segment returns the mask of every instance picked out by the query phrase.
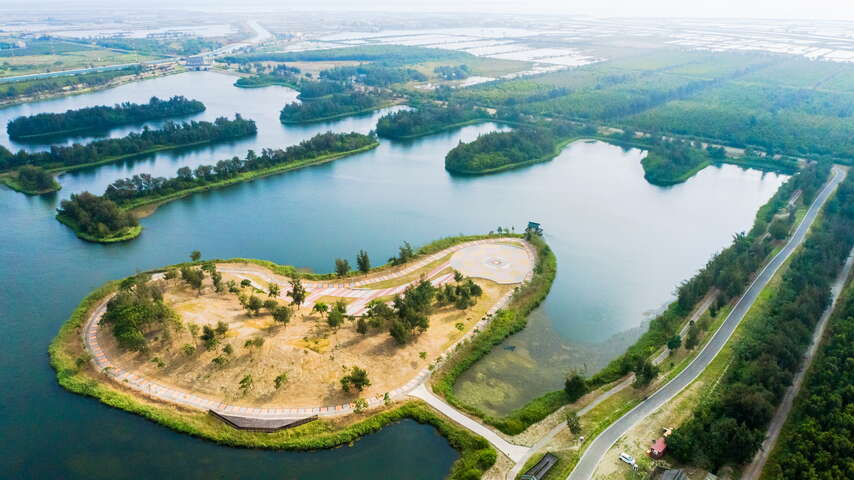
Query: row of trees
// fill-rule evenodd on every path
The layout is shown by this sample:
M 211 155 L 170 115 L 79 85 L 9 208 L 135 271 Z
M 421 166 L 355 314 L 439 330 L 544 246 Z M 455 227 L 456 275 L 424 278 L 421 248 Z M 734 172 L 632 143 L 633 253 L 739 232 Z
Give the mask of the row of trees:
M 212 122 L 194 121 L 182 123 L 166 122 L 161 129 L 152 130 L 145 126 L 141 133 L 133 132 L 122 138 L 114 138 L 95 141 L 85 145 L 75 144 L 68 146 L 52 146 L 49 151 L 35 152 L 20 151 L 13 154 L 0 145 L 0 172 L 26 164 L 42 166 L 46 168 L 67 167 L 99 162 L 111 158 L 139 154 L 156 148 L 165 147 L 169 148 L 206 142 L 229 140 L 255 134 L 258 130 L 254 121 L 245 119 L 237 114 L 233 120 L 221 117 Z
M 802 354 L 810 342 L 815 325 L 829 303 L 831 284 L 854 245 L 854 177 L 848 177 L 840 187 L 835 197 L 828 202 L 822 222 L 814 228 L 801 250 L 792 260 L 767 308 L 737 344 L 735 356 L 726 373 L 712 394 L 695 409 L 693 417 L 675 430 L 669 441 L 670 452 L 679 460 L 715 470 L 727 463 L 743 464 L 752 459 L 764 438 L 767 426 L 802 360 Z
M 376 142 L 375 136 L 356 133 L 339 133 L 328 132 L 319 134 L 296 145 L 290 146 L 282 150 L 264 149 L 259 156 L 251 149 L 244 158 L 234 157 L 229 160 L 221 160 L 213 165 L 201 165 L 192 170 L 188 166 L 178 169 L 176 178 L 153 177 L 149 174 L 139 174 L 132 177 L 118 180 L 109 185 L 105 192 L 104 197 L 119 203 L 125 203 L 145 197 L 167 195 L 184 190 L 219 182 L 232 178 L 244 173 L 257 171 L 321 156 L 346 152 L 368 146 Z
M 337 93 L 300 102 L 295 102 L 285 105 L 280 114 L 280 121 L 284 123 L 298 123 L 316 121 L 378 108 L 389 101 L 388 97 L 371 93 L 354 91 L 346 93 Z
M 7 123 L 7 132 L 11 138 L 19 138 L 85 130 L 101 129 L 153 120 L 199 113 L 205 110 L 205 105 L 200 101 L 188 99 L 182 96 L 175 96 L 166 101 L 153 97 L 145 104 L 126 102 L 112 106 L 96 106 L 67 111 L 63 113 L 40 113 L 35 115 L 18 117 Z
M 453 104 L 444 107 L 433 104 L 424 104 L 413 110 L 402 110 L 390 113 L 382 117 L 378 121 L 376 129 L 378 135 L 387 138 L 397 139 L 414 137 L 429 134 L 447 127 L 480 119 L 486 119 L 490 117 L 487 111 L 475 107 L 471 105 Z
M 822 347 L 791 413 L 777 447 L 764 472 L 769 479 L 818 479 L 851 478 L 854 474 L 851 460 L 854 449 L 854 418 L 851 414 L 851 408 L 854 403 L 854 369 L 851 365 L 851 359 L 854 348 L 854 293 L 849 285 L 846 296 L 837 306 L 830 324 L 826 342 Z
M 59 92 L 72 87 L 96 87 L 104 85 L 112 81 L 118 77 L 137 74 L 141 72 L 141 67 L 130 67 L 119 70 L 46 78 L 0 84 L 0 99 L 13 99 L 20 96 L 29 96 Z
M 136 218 L 130 213 L 123 210 L 111 200 L 84 191 L 79 194 L 72 194 L 69 199 L 62 201 L 58 210 L 59 216 L 71 221 L 78 230 L 90 236 L 101 238 L 107 238 L 139 225 Z

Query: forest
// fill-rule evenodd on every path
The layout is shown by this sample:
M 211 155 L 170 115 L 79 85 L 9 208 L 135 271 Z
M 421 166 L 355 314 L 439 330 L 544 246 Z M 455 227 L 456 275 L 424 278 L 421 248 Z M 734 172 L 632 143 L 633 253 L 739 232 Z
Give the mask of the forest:
M 181 56 L 194 55 L 207 51 L 213 50 L 222 46 L 222 42 L 198 37 L 181 38 L 165 40 L 143 38 L 101 38 L 95 40 L 95 44 L 103 47 L 135 51 L 149 55 L 177 55 Z
M 363 64 L 356 66 L 342 66 L 324 70 L 320 72 L 320 77 L 331 81 L 346 82 L 357 80 L 361 83 L 366 85 L 378 87 L 388 87 L 389 85 L 411 81 L 421 82 L 427 80 L 427 76 L 416 70 L 409 68 L 400 68 L 392 67 L 376 64 Z
M 237 70 L 242 73 L 254 73 L 254 75 L 247 77 L 241 77 L 235 82 L 235 86 L 245 88 L 254 88 L 272 85 L 281 85 L 296 88 L 301 80 L 299 74 L 301 73 L 298 68 L 289 66 L 283 64 L 267 67 L 260 63 L 254 64 L 243 64 Z
M 382 137 L 394 139 L 410 138 L 429 134 L 458 125 L 484 119 L 489 119 L 490 115 L 486 110 L 466 105 L 450 105 L 444 107 L 433 104 L 426 103 L 411 110 L 401 110 L 387 114 L 379 119 L 376 128 L 377 134 Z
M 154 177 L 148 174 L 139 174 L 132 177 L 117 180 L 108 186 L 104 194 L 104 198 L 122 205 L 147 197 L 160 197 L 199 187 L 219 183 L 246 173 L 264 170 L 283 165 L 293 164 L 304 160 L 356 150 L 377 143 L 374 137 L 357 133 L 339 133 L 327 132 L 319 134 L 296 145 L 290 146 L 282 150 L 264 149 L 259 156 L 251 149 L 243 160 L 238 157 L 227 160 L 221 160 L 213 165 L 201 165 L 192 170 L 188 166 L 178 169 L 177 176 L 172 178 Z
M 53 168 L 71 167 L 107 161 L 123 157 L 161 149 L 234 139 L 254 134 L 258 131 L 254 121 L 243 119 L 238 113 L 233 120 L 221 117 L 212 122 L 194 121 L 182 123 L 166 122 L 161 129 L 152 130 L 145 126 L 140 133 L 133 132 L 122 138 L 114 138 L 95 141 L 85 145 L 75 144 L 68 146 L 52 146 L 49 151 L 29 152 L 23 150 L 13 154 L 0 145 L 0 172 L 26 164 L 37 165 L 48 169 Z
M 282 123 L 301 123 L 325 120 L 358 113 L 383 107 L 388 105 L 392 99 L 385 96 L 370 93 L 354 92 L 345 93 L 336 93 L 326 96 L 300 102 L 294 102 L 286 105 L 280 112 L 280 119 Z
M 825 343 L 821 346 L 792 410 L 773 454 L 763 473 L 763 477 L 771 480 L 796 479 L 823 479 L 854 478 L 854 467 L 851 463 L 851 454 L 854 450 L 854 418 L 851 411 L 854 400 L 854 369 L 851 364 L 854 347 L 854 288 L 849 284 L 844 295 L 839 299 L 829 323 Z
M 448 66 L 446 65 L 434 67 L 434 73 L 444 80 L 461 80 L 467 78 L 471 75 L 471 70 L 467 65 L 463 64 L 455 66 Z
M 761 313 L 754 323 L 747 326 L 743 337 L 737 341 L 734 359 L 712 394 L 694 410 L 692 417 L 675 430 L 668 443 L 670 452 L 674 458 L 714 471 L 726 464 L 743 464 L 751 460 L 765 436 L 768 424 L 801 363 L 803 353 L 809 344 L 815 326 L 830 300 L 830 286 L 854 244 L 854 177 L 849 176 L 840 186 L 835 196 L 827 204 L 822 222 L 814 228 L 801 249 L 794 257 L 770 300 L 769 308 Z
M 138 227 L 138 222 L 132 214 L 123 210 L 111 200 L 86 192 L 78 194 L 72 194 L 70 198 L 61 202 L 57 217 L 61 221 L 69 226 L 79 233 L 84 233 L 83 237 L 87 239 L 102 240 L 121 235 L 131 228 Z
M 96 106 L 74 110 L 68 110 L 63 113 L 40 113 L 35 115 L 18 117 L 7 123 L 7 131 L 11 139 L 73 132 L 83 130 L 95 130 L 165 118 L 195 114 L 205 111 L 205 105 L 200 101 L 188 99 L 182 96 L 175 96 L 165 101 L 153 96 L 146 105 L 127 102 L 110 106 Z

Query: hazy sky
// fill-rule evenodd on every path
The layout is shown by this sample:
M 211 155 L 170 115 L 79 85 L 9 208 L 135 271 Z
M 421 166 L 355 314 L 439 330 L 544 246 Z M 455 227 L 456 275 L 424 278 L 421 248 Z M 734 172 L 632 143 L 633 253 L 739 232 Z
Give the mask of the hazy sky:
M 148 0 L 145 5 L 163 7 L 206 7 L 236 9 L 257 9 L 261 7 L 278 10 L 323 10 L 431 12 L 467 12 L 581 14 L 612 17 L 630 16 L 721 17 L 807 19 L 815 18 L 843 20 L 854 20 L 854 0 L 429 0 L 313 0 L 309 2 L 290 0 Z M 65 9 L 94 4 L 140 7 L 138 0 L 0 0 L 0 5 L 36 8 L 50 5 Z

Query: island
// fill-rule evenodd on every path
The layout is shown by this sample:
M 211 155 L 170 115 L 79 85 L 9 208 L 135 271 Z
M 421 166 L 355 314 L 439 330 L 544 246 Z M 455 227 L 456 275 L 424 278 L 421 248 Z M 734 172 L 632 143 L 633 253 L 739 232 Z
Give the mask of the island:
M 0 173 L 25 165 L 34 165 L 42 167 L 51 172 L 65 171 L 83 168 L 159 151 L 234 139 L 256 134 L 257 128 L 254 121 L 243 118 L 237 113 L 233 120 L 223 117 L 217 118 L 214 122 L 200 121 L 177 123 L 169 121 L 160 129 L 153 130 L 146 127 L 139 133 L 133 132 L 124 137 L 99 140 L 84 145 L 56 146 L 47 151 L 29 152 L 22 150 L 14 154 L 4 147 L 0 145 Z
M 85 131 L 97 130 L 155 120 L 200 113 L 205 110 L 205 105 L 200 101 L 188 99 L 182 96 L 175 96 L 165 101 L 153 96 L 146 105 L 127 102 L 111 106 L 96 106 L 67 111 L 63 113 L 40 113 L 35 115 L 18 117 L 7 123 L 7 132 L 12 139 L 25 139 L 48 136 L 55 140 L 58 136 Z
M 72 196 L 70 200 L 63 201 L 56 218 L 74 230 L 80 238 L 91 242 L 108 243 L 131 240 L 141 233 L 142 228 L 137 222 L 137 217 L 152 213 L 157 206 L 195 193 L 223 187 L 312 165 L 324 163 L 375 148 L 379 144 L 375 136 L 356 133 L 341 133 L 325 132 L 283 150 L 264 149 L 260 155 L 250 150 L 244 159 L 237 157 L 210 165 L 201 165 L 192 170 L 188 166 L 178 169 L 177 176 L 169 179 L 144 174 L 117 180 L 108 186 L 103 197 L 86 192 Z
M 496 462 L 496 451 L 484 439 L 451 422 L 421 401 L 408 397 L 457 348 L 485 330 L 501 308 L 510 308 L 516 297 L 530 295 L 526 286 L 537 281 L 540 247 L 516 234 L 445 238 L 416 251 L 406 243 L 388 264 L 372 269 L 366 252 L 358 254 L 359 273 L 351 272 L 345 260 L 336 261 L 336 274 L 300 274 L 296 268 L 253 259 L 201 260 L 201 254 L 193 251 L 190 262 L 141 273 L 104 285 L 85 297 L 50 346 L 51 362 L 63 387 L 166 425 L 178 431 L 237 446 L 294 449 L 326 448 L 346 443 L 404 417 L 434 425 L 462 453 L 451 471 L 451 478 L 479 477 Z
M 486 110 L 470 105 L 450 105 L 444 106 L 430 103 L 426 103 L 411 110 L 402 110 L 385 115 L 378 120 L 376 131 L 379 136 L 396 140 L 409 139 L 428 135 L 449 129 L 477 123 L 492 119 L 491 115 Z
M 54 192 L 60 190 L 61 186 L 52 175 L 40 167 L 29 165 L 25 165 L 14 171 L 6 174 L 0 175 L 0 181 L 16 191 L 30 195 L 39 195 Z
M 354 91 L 347 93 L 335 93 L 288 104 L 280 111 L 280 121 L 285 124 L 293 124 L 317 122 L 331 120 L 357 114 L 364 113 L 393 105 L 400 102 L 389 95 Z

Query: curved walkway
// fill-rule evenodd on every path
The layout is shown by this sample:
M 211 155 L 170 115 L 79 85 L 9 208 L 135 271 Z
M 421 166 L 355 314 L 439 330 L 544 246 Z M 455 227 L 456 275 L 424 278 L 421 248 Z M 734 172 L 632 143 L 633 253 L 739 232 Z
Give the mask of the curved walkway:
M 83 344 L 91 356 L 95 368 L 121 384 L 152 398 L 196 409 L 209 410 L 252 418 L 275 419 L 300 418 L 309 415 L 330 416 L 348 413 L 356 407 L 353 403 L 329 406 L 310 406 L 285 408 L 267 407 L 261 408 L 228 404 L 193 394 L 180 389 L 162 384 L 150 379 L 122 369 L 111 362 L 98 342 L 99 322 L 106 310 L 109 296 L 96 308 L 85 322 L 82 333 Z M 358 281 L 334 284 L 323 282 L 303 282 L 306 289 L 314 299 L 327 295 L 359 297 L 359 301 L 353 302 L 348 306 L 348 314 L 360 314 L 371 299 L 401 292 L 413 282 L 381 290 L 357 287 L 404 276 L 448 255 L 467 257 L 480 246 L 501 244 L 508 248 L 517 249 L 525 253 L 523 257 L 515 257 L 514 264 L 524 258 L 528 263 L 523 280 L 528 282 L 533 274 L 533 267 L 536 261 L 536 253 L 532 246 L 523 240 L 512 238 L 495 238 L 462 243 L 423 258 L 401 270 L 389 274 L 369 276 Z M 514 292 L 510 291 L 493 304 L 482 319 L 460 339 L 449 347 L 439 360 L 444 361 L 448 352 L 486 326 L 494 313 L 509 302 Z M 391 398 L 399 398 L 408 394 L 425 382 L 431 372 L 426 367 L 406 384 L 388 393 Z M 431 271 L 427 277 L 436 285 L 449 281 L 454 277 L 451 273 L 432 278 L 450 265 L 446 263 Z M 260 276 L 266 281 L 278 282 L 273 276 L 260 274 L 254 270 L 242 270 L 238 268 L 219 268 L 219 271 L 227 273 Z M 366 398 L 370 407 L 382 405 L 384 400 L 381 396 Z M 490 279 L 485 275 L 476 275 L 482 278 Z M 266 286 L 254 285 L 265 290 Z
M 696 379 L 722 349 L 762 291 L 780 267 L 803 241 L 808 231 L 827 200 L 846 176 L 846 172 L 838 167 L 833 167 L 832 177 L 822 189 L 808 210 L 805 216 L 789 240 L 779 253 L 775 255 L 759 273 L 733 308 L 718 330 L 689 365 L 680 373 L 658 390 L 613 423 L 596 437 L 585 451 L 575 468 L 567 478 L 574 480 L 586 480 L 591 478 L 599 461 L 615 442 L 639 421 L 657 410 Z

